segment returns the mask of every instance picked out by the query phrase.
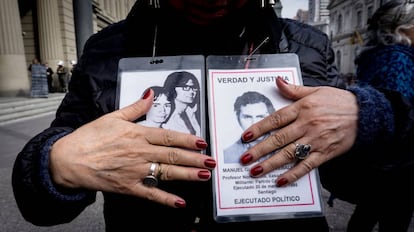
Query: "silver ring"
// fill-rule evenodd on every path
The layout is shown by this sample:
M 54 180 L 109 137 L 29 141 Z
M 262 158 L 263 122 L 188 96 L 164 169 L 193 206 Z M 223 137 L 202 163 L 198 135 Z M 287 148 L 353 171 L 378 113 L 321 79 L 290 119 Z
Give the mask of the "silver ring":
M 158 180 L 155 175 L 155 172 L 157 164 L 155 163 L 151 163 L 149 174 L 143 179 L 143 184 L 147 186 L 148 187 L 156 187 L 158 184 Z
M 309 144 L 296 144 L 295 153 L 294 153 L 296 158 L 300 160 L 302 160 L 308 157 L 309 153 L 310 155 L 311 145 Z

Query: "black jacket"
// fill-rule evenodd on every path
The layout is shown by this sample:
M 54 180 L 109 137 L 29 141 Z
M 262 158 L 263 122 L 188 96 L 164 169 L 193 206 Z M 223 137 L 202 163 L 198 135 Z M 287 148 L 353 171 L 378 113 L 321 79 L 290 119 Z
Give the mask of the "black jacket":
M 125 20 L 110 26 L 91 37 L 86 44 L 81 58 L 75 68 L 69 86 L 69 90 L 57 111 L 56 117 L 50 127 L 29 141 L 17 157 L 13 172 L 13 189 L 18 206 L 25 219 L 37 225 L 52 225 L 69 222 L 79 215 L 86 207 L 95 201 L 95 192 L 80 190 L 71 190 L 54 187 L 48 175 L 46 150 L 55 136 L 61 136 L 105 114 L 116 110 L 116 94 L 118 62 L 123 57 L 152 56 L 155 24 L 158 28 L 156 55 L 225 54 L 242 54 L 246 43 L 259 44 L 266 36 L 270 36 L 270 42 L 260 49 L 260 53 L 295 53 L 299 54 L 303 80 L 305 85 L 340 85 L 337 71 L 333 64 L 334 55 L 326 35 L 310 26 L 289 19 L 278 19 L 271 8 L 264 10 L 250 5 L 243 10 L 250 11 L 251 17 L 247 18 L 235 15 L 235 20 L 224 21 L 212 28 L 199 28 L 186 24 L 179 16 L 164 12 L 162 8 L 155 11 L 142 5 L 138 1 Z M 162 182 L 159 187 L 178 194 L 187 200 L 187 209 L 173 209 L 145 200 L 128 196 L 109 193 L 104 193 L 104 212 L 107 230 L 119 231 L 132 230 L 138 226 L 149 228 L 153 226 L 167 227 L 172 231 L 188 231 L 193 227 L 196 217 L 200 218 L 200 225 L 209 224 L 211 229 L 216 225 L 212 220 L 212 197 L 211 182 L 196 183 Z M 326 229 L 326 222 L 322 219 L 302 219 L 304 227 L 315 222 Z M 290 224 L 281 219 L 277 225 L 292 230 L 299 224 Z M 238 36 L 244 27 L 246 32 L 242 37 Z M 261 222 L 252 226 L 257 229 Z M 246 229 L 245 224 L 241 223 L 241 228 Z M 269 221 L 261 224 L 267 224 L 276 222 Z M 236 228 L 233 223 L 232 230 Z M 145 227 L 142 223 L 148 223 Z

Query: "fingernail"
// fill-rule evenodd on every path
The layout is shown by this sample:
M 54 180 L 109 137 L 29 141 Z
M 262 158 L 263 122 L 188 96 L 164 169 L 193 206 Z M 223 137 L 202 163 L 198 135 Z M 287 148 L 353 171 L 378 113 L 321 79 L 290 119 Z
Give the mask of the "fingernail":
M 198 177 L 202 179 L 206 179 L 206 180 L 210 178 L 210 176 L 211 176 L 209 171 L 201 170 L 203 171 L 199 171 L 198 173 Z
M 244 155 L 241 157 L 241 163 L 243 164 L 247 164 L 251 162 L 253 158 L 253 156 L 249 153 Z
M 143 94 L 142 97 L 142 99 L 147 99 L 150 95 L 151 91 L 150 90 L 152 89 L 148 88 L 147 88 Z
M 203 140 L 197 140 L 196 142 L 196 146 L 201 149 L 203 149 L 207 148 L 208 144 Z
M 282 179 L 277 180 L 276 185 L 277 187 L 281 187 L 287 184 L 288 182 L 289 181 L 285 178 L 280 178 Z
M 175 202 L 175 206 L 179 208 L 185 208 L 186 206 L 186 202 L 183 200 L 178 200 Z
M 251 175 L 256 176 L 262 173 L 263 172 L 263 168 L 261 166 L 257 166 L 253 168 L 252 167 L 251 172 L 250 170 Z
M 288 80 L 286 80 L 280 76 L 278 76 L 277 79 L 281 80 L 283 83 L 288 84 L 290 84 L 286 81 Z
M 242 137 L 243 141 L 247 142 L 248 141 L 252 139 L 253 137 L 253 133 L 251 131 L 247 131 L 249 132 L 244 133 Z
M 204 163 L 206 167 L 211 168 L 215 168 L 216 166 L 216 161 L 213 159 L 206 159 Z

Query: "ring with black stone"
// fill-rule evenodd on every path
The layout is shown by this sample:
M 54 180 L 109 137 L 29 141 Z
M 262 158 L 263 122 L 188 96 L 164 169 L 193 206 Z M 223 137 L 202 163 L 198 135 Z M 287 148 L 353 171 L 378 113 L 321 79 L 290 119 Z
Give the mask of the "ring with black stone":
M 149 174 L 143 179 L 143 184 L 148 187 L 156 187 L 158 184 L 158 180 L 155 175 L 155 172 L 157 164 L 155 163 L 151 163 Z
M 296 144 L 295 152 L 294 154 L 297 159 L 302 160 L 308 157 L 309 153 L 310 155 L 311 145 L 309 144 Z

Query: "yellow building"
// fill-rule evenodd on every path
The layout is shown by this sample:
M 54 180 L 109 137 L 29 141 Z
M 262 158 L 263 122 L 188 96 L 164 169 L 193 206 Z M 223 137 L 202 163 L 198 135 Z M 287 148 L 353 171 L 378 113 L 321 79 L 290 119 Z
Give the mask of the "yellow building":
M 65 66 L 70 67 L 72 61 L 76 61 L 86 39 L 93 33 L 97 32 L 108 25 L 121 20 L 126 17 L 135 0 L 21 0 L 0 0 L 0 96 L 28 96 L 30 89 L 30 77 L 28 71 L 28 66 L 34 58 L 38 58 L 43 63 L 47 63 L 55 72 L 58 61 L 63 61 Z

